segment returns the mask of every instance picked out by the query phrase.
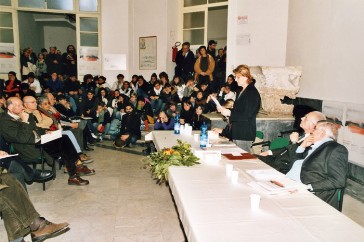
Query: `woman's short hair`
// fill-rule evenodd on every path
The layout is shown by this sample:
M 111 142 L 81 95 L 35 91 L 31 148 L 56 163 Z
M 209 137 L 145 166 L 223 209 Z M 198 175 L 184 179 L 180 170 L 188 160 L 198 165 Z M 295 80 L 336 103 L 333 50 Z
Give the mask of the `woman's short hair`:
M 247 82 L 250 83 L 252 82 L 252 76 L 251 76 L 249 67 L 246 65 L 240 65 L 236 67 L 233 71 L 234 75 L 235 74 L 239 73 L 240 74 L 248 79 Z

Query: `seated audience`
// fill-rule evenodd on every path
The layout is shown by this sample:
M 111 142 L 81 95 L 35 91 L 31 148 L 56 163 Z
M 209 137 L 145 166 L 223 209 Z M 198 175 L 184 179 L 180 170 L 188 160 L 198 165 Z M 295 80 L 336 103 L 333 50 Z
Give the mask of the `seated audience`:
M 12 143 L 15 150 L 20 156 L 23 161 L 33 161 L 38 159 L 41 155 L 40 148 L 36 145 L 40 140 L 40 136 L 46 132 L 46 130 L 37 127 L 33 115 L 26 112 L 25 113 L 22 101 L 19 98 L 13 97 L 7 100 L 8 111 L 1 114 L 0 119 L 2 125 L 0 127 L 0 132 L 6 142 Z M 83 179 L 77 174 L 85 175 L 93 173 L 95 172 L 90 170 L 85 166 L 79 164 L 76 168 L 76 163 L 79 159 L 77 153 L 69 139 L 63 139 L 62 142 L 56 140 L 43 145 L 44 150 L 43 155 L 48 164 L 53 164 L 54 160 L 52 156 L 58 156 L 60 154 L 66 165 L 69 176 L 68 183 L 70 185 L 88 185 L 89 181 Z
M 57 73 L 55 72 L 54 71 L 51 75 L 51 77 L 46 83 L 47 87 L 49 87 L 51 91 L 52 92 L 56 93 L 60 91 L 62 92 L 64 87 L 63 84 L 63 83 L 59 78 Z
M 156 81 L 153 86 L 153 87 L 150 91 L 149 95 L 149 99 L 151 102 L 151 106 L 153 110 L 153 114 L 157 115 L 158 114 L 159 114 L 163 107 L 163 101 L 161 97 L 160 96 L 162 92 L 162 88 L 160 82 L 158 81 Z

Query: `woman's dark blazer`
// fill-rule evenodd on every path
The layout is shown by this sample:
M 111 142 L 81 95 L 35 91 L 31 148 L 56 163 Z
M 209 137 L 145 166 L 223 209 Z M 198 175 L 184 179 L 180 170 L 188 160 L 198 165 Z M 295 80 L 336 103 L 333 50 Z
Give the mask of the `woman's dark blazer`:
M 255 88 L 254 83 L 250 83 L 242 92 L 241 94 L 237 93 L 238 96 L 234 104 L 234 107 L 231 113 L 230 119 L 232 136 L 232 140 L 238 140 L 253 141 L 256 136 L 256 116 L 258 111 L 259 111 L 261 99 L 258 90 Z

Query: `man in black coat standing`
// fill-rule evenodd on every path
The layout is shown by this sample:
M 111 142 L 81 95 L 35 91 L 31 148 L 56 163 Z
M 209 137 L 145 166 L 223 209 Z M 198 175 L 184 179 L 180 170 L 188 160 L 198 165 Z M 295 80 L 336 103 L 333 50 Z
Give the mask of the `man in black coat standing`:
M 340 206 L 339 194 L 340 190 L 345 188 L 346 184 L 348 157 L 348 150 L 342 145 L 336 142 L 338 131 L 338 125 L 328 121 L 320 121 L 311 135 L 306 139 L 302 143 L 296 150 L 296 159 L 287 175 L 290 178 L 307 185 L 309 189 L 317 196 L 332 206 L 339 210 Z
M 195 60 L 194 54 L 190 49 L 190 43 L 185 41 L 182 45 L 182 49 L 177 52 L 176 59 L 175 75 L 182 77 L 182 78 L 186 83 L 187 78 L 193 76 Z

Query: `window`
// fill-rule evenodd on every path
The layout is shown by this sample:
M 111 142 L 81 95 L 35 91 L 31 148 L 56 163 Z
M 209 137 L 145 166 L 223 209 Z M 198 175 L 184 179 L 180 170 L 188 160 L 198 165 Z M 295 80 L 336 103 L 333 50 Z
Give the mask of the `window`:
M 86 17 L 81 17 L 80 20 L 80 45 L 83 46 L 97 47 L 98 45 L 98 18 Z
M 182 29 L 183 41 L 187 41 L 191 43 L 194 47 L 201 45 L 206 45 L 209 40 L 217 40 L 219 49 L 226 46 L 227 38 L 227 20 L 228 4 L 227 0 L 183 0 L 183 18 Z
M 4 12 L 0 12 L 0 42 L 3 43 L 13 43 L 14 41 L 13 32 L 13 28 L 12 13 Z
M 98 0 L 79 0 L 79 9 L 80 11 L 91 12 L 96 12 L 98 9 Z
M 11 0 L 0 0 L 0 5 L 5 6 L 11 6 Z

